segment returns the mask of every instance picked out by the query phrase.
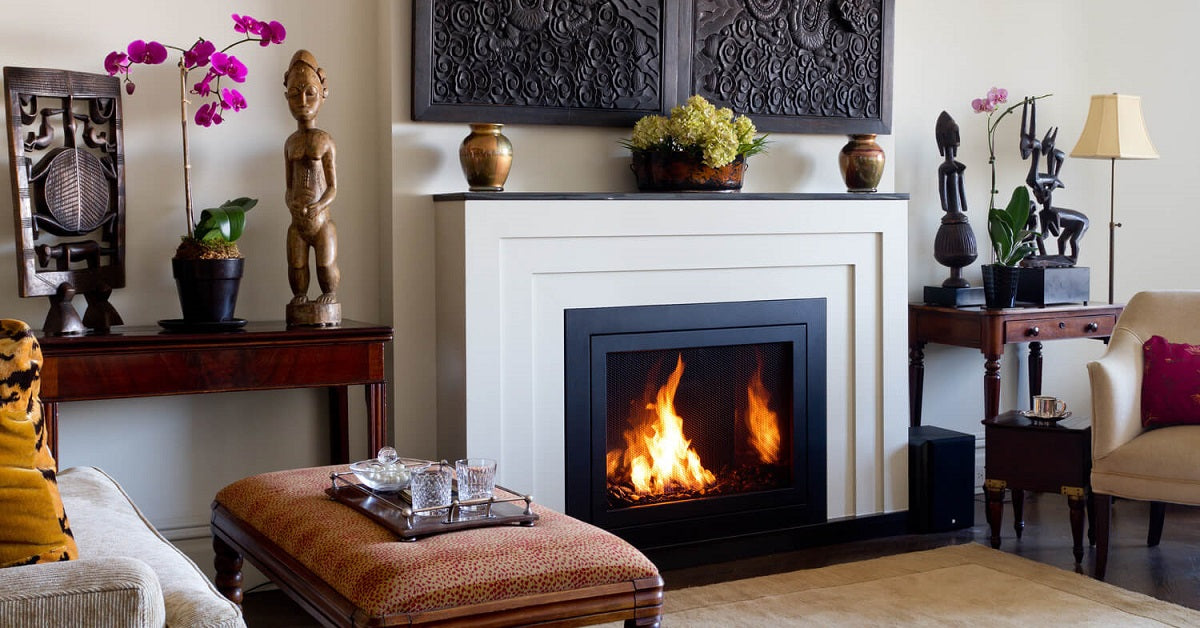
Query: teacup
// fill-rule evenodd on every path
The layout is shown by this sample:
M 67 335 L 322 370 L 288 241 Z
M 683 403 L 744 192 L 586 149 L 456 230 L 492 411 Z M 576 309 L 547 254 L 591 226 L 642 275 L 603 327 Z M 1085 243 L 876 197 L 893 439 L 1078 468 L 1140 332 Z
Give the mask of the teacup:
M 1035 417 L 1046 418 L 1054 418 L 1062 416 L 1066 411 L 1066 402 L 1051 396 L 1033 396 L 1032 413 Z

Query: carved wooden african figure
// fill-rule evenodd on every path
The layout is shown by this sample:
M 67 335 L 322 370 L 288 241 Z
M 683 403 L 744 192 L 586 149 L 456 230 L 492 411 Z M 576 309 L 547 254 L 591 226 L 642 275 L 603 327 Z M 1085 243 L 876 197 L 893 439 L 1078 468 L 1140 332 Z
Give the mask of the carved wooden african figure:
M 330 215 L 330 206 L 337 192 L 334 140 L 329 134 L 315 127 L 317 114 L 327 94 L 325 73 L 317 64 L 315 57 L 305 49 L 295 52 L 284 78 L 289 109 L 299 128 L 285 141 L 286 203 L 292 218 L 287 237 L 288 277 L 293 296 L 289 306 L 288 322 L 303 324 L 330 324 L 340 321 L 340 308 L 335 320 L 319 317 L 314 320 L 303 318 L 293 320 L 294 307 L 310 303 L 307 294 L 310 279 L 308 250 L 314 249 L 317 279 L 322 293 L 314 302 L 318 305 L 336 305 L 340 274 L 336 263 L 337 247 L 336 227 Z
M 1088 229 L 1089 220 L 1082 212 L 1065 208 L 1053 207 L 1052 194 L 1055 189 L 1065 187 L 1059 176 L 1066 154 L 1055 147 L 1058 129 L 1052 127 L 1040 142 L 1036 135 L 1036 101 L 1026 101 L 1023 106 L 1020 149 L 1022 158 L 1032 160 L 1026 182 L 1033 191 L 1036 202 L 1043 207 L 1036 214 L 1036 221 L 1041 223 L 1039 228 L 1034 228 L 1034 212 L 1031 212 L 1029 229 L 1037 234 L 1035 238 L 1040 257 L 1046 257 L 1044 239 L 1047 233 L 1058 238 L 1058 254 L 1072 265 L 1077 262 L 1079 253 L 1079 241 Z M 1039 157 L 1046 157 L 1047 172 L 1038 172 Z M 1068 245 L 1071 251 L 1067 255 Z

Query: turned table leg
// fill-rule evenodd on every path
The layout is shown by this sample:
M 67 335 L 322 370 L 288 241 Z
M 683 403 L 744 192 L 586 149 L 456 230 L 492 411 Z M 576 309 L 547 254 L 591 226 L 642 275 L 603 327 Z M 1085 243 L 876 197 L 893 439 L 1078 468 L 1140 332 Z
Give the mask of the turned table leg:
M 1032 398 L 1042 394 L 1043 355 L 1042 348 L 1042 343 L 1038 341 L 1033 341 L 1029 343 L 1028 365 L 1029 371 L 1029 400 L 1030 408 L 1032 408 Z
M 997 550 L 1000 546 L 1000 531 L 1002 524 L 1003 500 L 1006 485 L 1004 481 L 996 480 L 985 480 L 986 506 L 986 515 L 990 530 L 990 537 L 991 547 Z
M 920 426 L 921 420 L 923 390 L 924 358 L 923 348 L 925 343 L 919 342 L 910 344 L 909 361 L 910 426 L 915 427 Z
M 214 562 L 216 572 L 214 583 L 219 592 L 234 603 L 241 605 L 243 600 L 243 591 L 242 587 L 243 579 L 242 571 L 243 559 L 242 555 L 218 536 L 214 535 L 213 540 L 213 548 L 215 553 Z
M 998 416 L 1001 390 L 1001 360 L 1002 354 L 985 354 L 984 390 L 985 394 L 985 419 L 990 420 Z
M 1082 563 L 1083 553 L 1082 539 L 1083 537 L 1083 523 L 1085 515 L 1085 502 L 1087 501 L 1084 495 L 1084 491 L 1080 489 L 1077 494 L 1068 495 L 1068 503 L 1070 510 L 1070 520 L 1073 542 L 1073 551 L 1076 564 Z
M 1014 530 L 1018 539 L 1021 539 L 1025 524 L 1023 513 L 1024 497 L 1024 490 L 1020 489 L 1011 489 L 1014 515 Z

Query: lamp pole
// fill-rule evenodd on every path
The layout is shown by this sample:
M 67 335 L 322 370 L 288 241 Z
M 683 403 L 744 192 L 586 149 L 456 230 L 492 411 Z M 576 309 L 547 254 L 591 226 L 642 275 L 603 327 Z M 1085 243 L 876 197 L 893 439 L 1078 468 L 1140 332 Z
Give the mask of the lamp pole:
M 1115 229 L 1123 225 L 1115 222 L 1115 157 L 1110 159 L 1110 221 L 1109 225 L 1110 229 L 1109 246 L 1110 251 L 1109 260 L 1108 291 L 1108 300 L 1110 305 L 1114 303 L 1115 235 Z

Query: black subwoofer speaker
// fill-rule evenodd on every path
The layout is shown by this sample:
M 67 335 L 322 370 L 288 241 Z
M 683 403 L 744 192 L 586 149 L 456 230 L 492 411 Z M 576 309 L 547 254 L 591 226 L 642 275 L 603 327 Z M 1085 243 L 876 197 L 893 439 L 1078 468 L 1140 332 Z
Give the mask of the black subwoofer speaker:
M 974 522 L 974 439 L 972 435 L 933 426 L 909 427 L 909 521 L 912 532 L 923 533 L 948 531 L 972 526 Z

